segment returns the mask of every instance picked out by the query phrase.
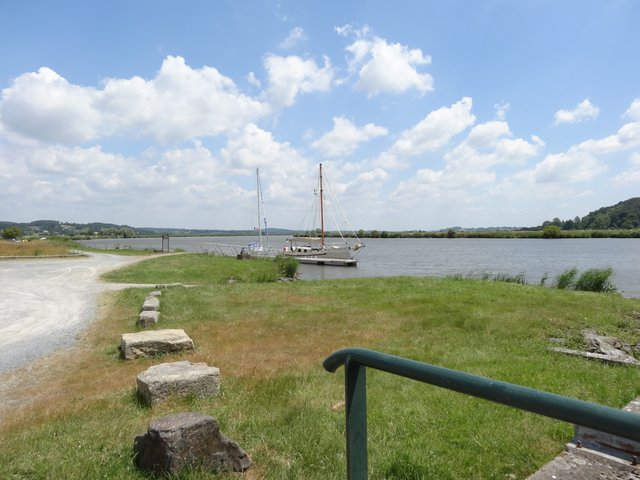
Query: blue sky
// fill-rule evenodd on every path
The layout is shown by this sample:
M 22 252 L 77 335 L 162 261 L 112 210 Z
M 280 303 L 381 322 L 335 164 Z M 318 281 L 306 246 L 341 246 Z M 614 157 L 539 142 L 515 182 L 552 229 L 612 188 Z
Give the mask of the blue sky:
M 534 226 L 554 217 L 569 219 L 640 194 L 640 1 L 349 1 L 137 1 L 54 1 L 0 2 L 0 219 L 19 222 L 46 219 L 79 222 L 97 221 L 163 227 L 249 229 L 255 227 L 255 169 L 260 168 L 269 225 L 299 229 L 310 205 L 318 163 L 322 163 L 353 228 L 394 230 L 495 226 Z

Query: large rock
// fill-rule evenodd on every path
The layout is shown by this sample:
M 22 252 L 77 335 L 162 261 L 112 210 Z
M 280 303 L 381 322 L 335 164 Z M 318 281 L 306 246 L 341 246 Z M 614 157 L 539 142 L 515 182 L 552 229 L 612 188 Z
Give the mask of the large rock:
M 126 333 L 121 335 L 120 351 L 121 357 L 126 360 L 185 350 L 189 350 L 194 348 L 193 342 L 182 329 L 165 329 L 163 330 L 153 330 L 134 333 Z
M 148 296 L 144 301 L 142 308 L 143 311 L 157 311 L 159 310 L 160 302 L 159 298 L 155 296 Z
M 580 351 L 558 347 L 551 347 L 550 350 L 571 355 L 576 355 L 608 362 L 629 365 L 640 366 L 640 362 L 633 357 L 630 345 L 614 337 L 597 335 L 593 330 L 584 330 L 583 335 L 588 351 Z
M 139 315 L 138 321 L 138 325 L 144 328 L 154 325 L 159 321 L 159 311 L 142 311 Z
M 152 366 L 137 376 L 137 386 L 139 394 L 151 405 L 157 404 L 170 396 L 186 396 L 193 395 L 197 397 L 214 397 L 219 395 L 220 389 L 220 370 L 215 367 L 211 367 L 204 363 L 193 363 L 186 361 L 180 361 Z
M 240 448 L 237 443 L 221 434 L 216 420 L 212 417 L 200 414 L 187 412 L 170 415 L 152 421 L 146 433 L 136 437 L 134 443 L 135 463 L 139 468 L 160 475 L 176 475 L 186 470 L 201 468 L 208 471 L 217 472 L 226 471 L 243 472 L 252 465 L 248 454 Z
M 597 353 L 610 356 L 616 358 L 626 359 L 632 355 L 632 350 L 629 344 L 614 337 L 598 335 L 592 330 L 583 330 L 583 337 L 587 345 L 587 349 L 593 353 Z

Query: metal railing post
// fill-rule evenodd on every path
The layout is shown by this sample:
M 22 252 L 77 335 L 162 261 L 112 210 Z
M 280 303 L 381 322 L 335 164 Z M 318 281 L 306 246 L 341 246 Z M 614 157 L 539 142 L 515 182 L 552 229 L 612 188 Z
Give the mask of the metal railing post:
M 347 480 L 364 480 L 368 479 L 367 432 L 366 389 L 366 367 L 348 357 L 345 364 L 345 386 L 346 432 Z
M 323 365 L 328 372 L 335 372 L 340 366 L 345 365 L 346 442 L 347 452 L 347 479 L 352 480 L 366 480 L 368 475 L 367 454 L 366 367 L 372 368 L 440 387 L 514 407 L 518 409 L 569 422 L 618 436 L 636 442 L 640 442 L 640 415 L 597 404 L 471 374 L 365 349 L 350 348 L 334 352 L 324 360 Z

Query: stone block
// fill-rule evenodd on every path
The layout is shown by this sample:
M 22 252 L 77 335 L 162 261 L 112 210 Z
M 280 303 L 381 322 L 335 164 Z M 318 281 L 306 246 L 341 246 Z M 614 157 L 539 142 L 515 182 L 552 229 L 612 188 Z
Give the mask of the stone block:
M 219 395 L 220 389 L 220 370 L 215 367 L 211 367 L 204 363 L 193 363 L 186 361 L 179 361 L 152 366 L 137 376 L 137 388 L 140 395 L 149 404 L 154 405 L 172 396 L 186 396 L 193 395 L 197 397 L 215 397 Z
M 160 297 L 162 294 L 163 293 L 159 290 L 156 290 L 149 293 L 148 297 Z
M 155 325 L 159 320 L 159 315 L 160 315 L 158 311 L 142 311 L 139 316 L 138 321 L 138 325 L 144 328 Z
M 155 288 L 159 289 L 170 288 L 181 287 L 185 286 L 181 283 L 170 283 L 168 284 L 159 284 L 155 285 Z
M 142 307 L 142 311 L 157 311 L 159 310 L 160 302 L 159 298 L 157 297 L 148 296 L 145 300 Z
M 120 351 L 121 357 L 126 360 L 185 350 L 189 350 L 194 348 L 193 342 L 182 329 L 165 329 L 163 330 L 152 330 L 133 333 L 126 333 L 121 335 Z
M 136 437 L 134 443 L 135 462 L 138 468 L 160 475 L 178 475 L 182 472 L 197 469 L 202 469 L 212 472 L 243 472 L 251 466 L 251 460 L 245 451 L 240 448 L 237 443 L 222 434 L 214 417 L 195 413 L 185 412 L 162 417 L 154 420 L 150 423 L 147 432 Z

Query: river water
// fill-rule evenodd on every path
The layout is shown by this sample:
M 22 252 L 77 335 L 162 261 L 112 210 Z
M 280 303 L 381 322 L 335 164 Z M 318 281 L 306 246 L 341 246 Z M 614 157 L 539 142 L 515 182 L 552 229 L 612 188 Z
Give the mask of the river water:
M 560 239 L 554 240 L 524 239 L 383 239 L 363 239 L 366 246 L 357 256 L 358 267 L 340 267 L 309 265 L 300 265 L 299 271 L 302 279 L 326 279 L 406 275 L 417 276 L 444 276 L 458 274 L 494 274 L 525 275 L 527 283 L 538 283 L 544 275 L 548 276 L 547 284 L 551 283 L 556 276 L 574 266 L 581 272 L 590 268 L 612 267 L 614 271 L 612 281 L 625 296 L 640 298 L 640 239 Z M 238 245 L 246 245 L 255 239 L 251 237 L 170 237 L 170 248 L 199 253 L 203 243 L 210 242 Z M 161 238 L 136 238 L 132 239 L 111 239 L 83 241 L 84 245 L 102 248 L 141 248 L 162 249 Z M 270 236 L 270 243 L 274 248 L 281 249 L 285 242 L 285 236 Z

